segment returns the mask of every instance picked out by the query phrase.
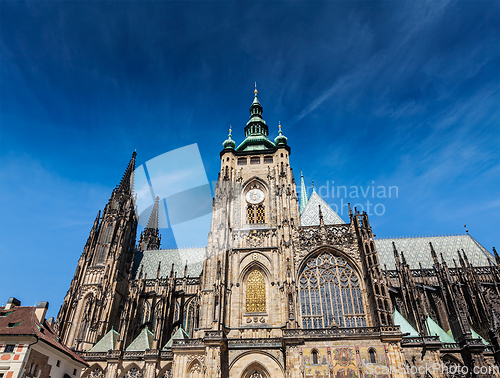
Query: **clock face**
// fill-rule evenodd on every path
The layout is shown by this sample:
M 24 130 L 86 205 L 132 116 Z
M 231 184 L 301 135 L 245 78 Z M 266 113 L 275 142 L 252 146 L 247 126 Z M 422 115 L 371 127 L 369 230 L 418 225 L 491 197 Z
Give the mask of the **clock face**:
M 257 204 L 261 203 L 264 199 L 264 194 L 262 190 L 258 189 L 251 189 L 251 190 L 247 192 L 246 197 L 247 202 L 248 202 L 251 204 Z

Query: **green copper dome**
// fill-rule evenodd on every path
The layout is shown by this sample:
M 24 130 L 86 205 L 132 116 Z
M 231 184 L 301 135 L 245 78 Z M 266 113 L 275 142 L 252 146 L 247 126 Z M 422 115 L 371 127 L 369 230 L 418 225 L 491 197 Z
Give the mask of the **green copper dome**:
M 279 135 L 275 138 L 274 142 L 276 146 L 285 145 L 287 145 L 287 137 L 282 134 L 281 124 L 279 124 Z
M 273 150 L 276 146 L 272 141 L 268 139 L 268 127 L 262 116 L 263 110 L 257 96 L 258 92 L 256 88 L 254 91 L 254 99 L 250 108 L 250 117 L 244 130 L 245 132 L 245 139 L 235 150 L 239 152 L 258 151 L 268 151 Z
M 224 150 L 225 149 L 233 149 L 237 146 L 236 145 L 235 141 L 231 139 L 232 135 L 231 133 L 232 131 L 233 130 L 229 129 L 228 139 L 226 139 L 223 143 Z

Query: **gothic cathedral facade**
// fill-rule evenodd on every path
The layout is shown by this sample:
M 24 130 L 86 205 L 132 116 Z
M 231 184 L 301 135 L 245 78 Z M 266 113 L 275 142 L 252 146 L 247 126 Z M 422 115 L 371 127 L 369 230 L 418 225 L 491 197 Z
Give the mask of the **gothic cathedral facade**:
M 349 208 L 349 219 L 345 223 L 315 192 L 309 199 L 304 192 L 299 196 L 289 160 L 291 150 L 282 131 L 272 142 L 256 90 L 243 142 L 238 147 L 229 134 L 220 154 L 221 167 L 213 201 L 212 220 L 203 265 L 180 265 L 183 250 L 161 250 L 158 223 L 158 198 L 147 225 L 136 244 L 138 218 L 134 208 L 133 177 L 136 157 L 134 153 L 120 184 L 115 188 L 102 214 L 98 213 L 55 324 L 62 341 L 81 355 L 90 365 L 83 377 L 130 378 L 180 377 L 288 378 L 435 377 L 456 376 L 443 369 L 420 373 L 411 369 L 438 364 L 457 367 L 494 366 L 499 364 L 500 259 L 490 258 L 488 266 L 478 267 L 462 259 L 462 267 L 448 268 L 445 257 L 440 261 L 431 243 L 428 248 L 434 265 L 412 269 L 393 242 L 391 253 L 395 268 L 388 269 L 380 253 L 367 214 Z M 477 375 L 494 377 L 496 373 L 489 373 Z

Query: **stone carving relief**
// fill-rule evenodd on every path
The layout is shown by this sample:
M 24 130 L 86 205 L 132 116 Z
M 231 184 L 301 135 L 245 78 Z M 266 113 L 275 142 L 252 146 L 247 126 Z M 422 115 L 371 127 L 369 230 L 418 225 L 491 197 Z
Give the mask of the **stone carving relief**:
M 336 225 L 332 226 L 315 226 L 302 228 L 294 230 L 292 238 L 293 244 L 296 252 L 295 264 L 297 269 L 303 258 L 315 249 L 321 246 L 331 246 L 343 252 L 355 261 L 359 263 L 361 262 L 359 257 L 358 248 L 354 235 L 350 232 L 349 225 Z

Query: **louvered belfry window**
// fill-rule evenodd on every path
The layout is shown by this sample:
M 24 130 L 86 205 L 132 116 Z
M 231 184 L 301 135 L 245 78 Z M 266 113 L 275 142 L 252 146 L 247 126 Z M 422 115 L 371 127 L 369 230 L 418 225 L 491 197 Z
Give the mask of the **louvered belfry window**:
M 246 313 L 259 313 L 266 312 L 266 288 L 264 276 L 262 274 L 259 270 L 253 270 L 248 276 L 246 284 Z
M 327 252 L 323 252 L 309 260 L 299 276 L 300 297 L 303 328 L 328 328 L 333 326 L 346 327 L 366 327 L 366 320 L 361 291 L 360 280 L 354 270 L 345 259 Z

